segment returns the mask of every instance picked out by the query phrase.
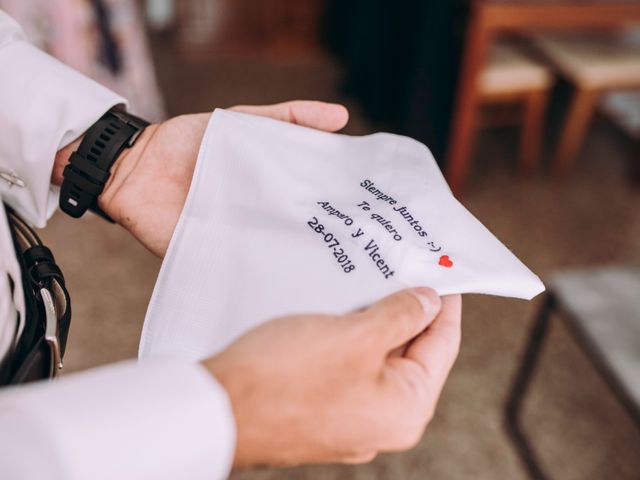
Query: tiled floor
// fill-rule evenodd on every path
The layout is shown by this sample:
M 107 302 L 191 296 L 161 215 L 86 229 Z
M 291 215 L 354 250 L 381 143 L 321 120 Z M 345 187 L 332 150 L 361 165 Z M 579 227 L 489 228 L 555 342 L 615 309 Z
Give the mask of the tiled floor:
M 508 131 L 484 134 L 475 151 L 475 169 L 470 188 L 463 200 L 466 206 L 535 271 L 542 275 L 567 266 L 640 262 L 640 189 L 633 190 L 625 179 L 627 154 L 618 138 L 600 123 L 589 138 L 575 173 L 562 185 L 553 184 L 543 175 L 528 181 L 518 181 L 512 173 L 515 153 L 514 135 Z M 282 470 L 259 469 L 234 473 L 234 480 L 283 479 L 487 479 L 522 479 L 526 478 L 502 428 L 502 407 L 538 301 L 528 302 L 470 295 L 464 303 L 464 336 L 461 354 L 443 396 L 436 417 L 419 446 L 409 453 L 383 455 L 367 466 L 319 466 Z M 562 325 L 556 322 L 526 404 L 525 424 L 547 468 L 556 478 L 569 480 L 640 479 L 640 434 Z M 76 223 L 57 214 L 43 233 L 64 268 L 73 298 L 74 314 L 67 359 L 67 371 L 78 370 L 134 356 L 146 306 L 160 263 L 119 229 L 92 216 Z M 226 60 L 193 65 L 182 61 L 165 48 L 158 48 L 159 71 L 171 114 L 203 110 L 239 103 L 263 103 L 295 98 L 340 99 L 336 87 L 339 76 L 332 62 L 313 59 L 303 65 L 274 65 Z M 355 111 L 348 133 L 361 134 L 371 130 Z

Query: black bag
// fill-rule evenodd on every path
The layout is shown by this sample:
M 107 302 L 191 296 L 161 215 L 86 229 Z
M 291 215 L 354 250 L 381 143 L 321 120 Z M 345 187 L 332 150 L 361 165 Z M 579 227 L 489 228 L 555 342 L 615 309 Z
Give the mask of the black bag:
M 12 343 L 13 347 L 2 360 L 0 364 L 0 385 L 18 384 L 55 377 L 61 368 L 71 319 L 71 308 L 69 295 L 66 289 L 64 277 L 51 252 L 40 240 L 33 230 L 11 209 L 5 206 L 18 262 L 22 273 L 22 285 L 11 285 L 12 289 L 22 288 L 24 292 L 26 320 L 18 338 Z M 16 318 L 16 324 L 20 325 L 20 318 Z

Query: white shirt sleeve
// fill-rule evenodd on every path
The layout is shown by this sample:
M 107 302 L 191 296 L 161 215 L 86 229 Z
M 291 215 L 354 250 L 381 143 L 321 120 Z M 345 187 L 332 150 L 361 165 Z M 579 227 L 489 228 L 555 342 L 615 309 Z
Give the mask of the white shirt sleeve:
M 46 220 L 56 209 L 59 189 L 49 184 L 56 152 L 76 139 L 110 108 L 118 104 L 127 104 L 123 98 L 46 54 L 27 42 L 20 27 L 11 17 L 0 11 L 0 171 L 6 179 L 0 182 L 0 197 L 11 206 L 29 223 L 40 228 L 44 227 Z M 24 186 L 12 185 L 6 181 L 7 176 L 17 177 Z
M 202 366 L 166 359 L 140 363 L 128 362 L 67 376 L 58 381 L 4 389 L 0 397 L 0 478 L 23 480 L 127 480 L 211 480 L 227 478 L 235 448 L 234 427 L 230 406 L 223 391 Z
M 112 479 L 158 480 L 179 478 L 200 479 L 221 479 L 228 475 L 235 450 L 235 429 L 232 411 L 225 390 L 198 364 L 184 361 L 154 360 L 138 364 L 130 362 L 64 377 L 58 381 L 0 390 L 0 478 L 49 480 Z M 56 208 L 58 193 L 49 183 L 56 151 L 78 137 L 106 111 L 124 99 L 48 56 L 27 43 L 18 25 L 0 10 L 0 199 L 10 205 L 31 224 L 41 227 Z M 3 250 L 0 255 L 16 261 Z M 0 295 L 9 295 L 4 287 Z

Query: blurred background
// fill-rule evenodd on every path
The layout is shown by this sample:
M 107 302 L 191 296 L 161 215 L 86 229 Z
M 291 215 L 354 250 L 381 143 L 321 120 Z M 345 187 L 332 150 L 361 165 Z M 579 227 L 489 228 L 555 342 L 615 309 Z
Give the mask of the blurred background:
M 233 473 L 234 480 L 281 479 L 640 479 L 640 80 L 640 2 L 629 0 L 146 0 L 0 0 L 0 6 L 22 23 L 32 41 L 59 58 L 129 98 L 132 112 L 157 121 L 165 117 L 240 104 L 264 104 L 300 98 L 344 102 L 352 113 L 345 133 L 359 135 L 384 130 L 417 137 L 431 148 L 459 199 L 530 267 L 546 281 L 550 292 L 531 302 L 480 296 L 465 296 L 463 348 L 434 419 L 420 445 L 408 453 L 382 455 L 366 466 L 312 466 L 286 470 L 258 469 Z M 139 335 L 160 262 L 119 229 L 91 215 L 74 222 L 58 213 L 42 233 L 64 270 L 73 300 L 74 313 L 65 371 L 75 371 L 135 356 Z

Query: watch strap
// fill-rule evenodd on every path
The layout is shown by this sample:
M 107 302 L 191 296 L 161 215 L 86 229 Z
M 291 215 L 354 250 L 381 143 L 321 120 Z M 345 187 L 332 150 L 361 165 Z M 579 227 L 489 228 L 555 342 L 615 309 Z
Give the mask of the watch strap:
M 111 174 L 110 169 L 124 149 L 132 146 L 149 123 L 142 119 L 128 113 L 112 109 L 103 115 L 86 133 L 77 150 L 71 154 L 70 161 L 63 171 L 63 179 L 60 195 L 60 208 L 69 215 L 75 218 L 81 217 L 87 209 L 91 209 L 105 218 L 112 221 L 97 205 L 98 196 L 102 193 Z

